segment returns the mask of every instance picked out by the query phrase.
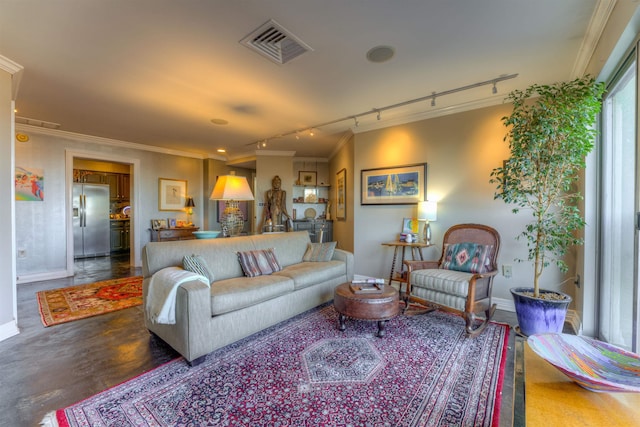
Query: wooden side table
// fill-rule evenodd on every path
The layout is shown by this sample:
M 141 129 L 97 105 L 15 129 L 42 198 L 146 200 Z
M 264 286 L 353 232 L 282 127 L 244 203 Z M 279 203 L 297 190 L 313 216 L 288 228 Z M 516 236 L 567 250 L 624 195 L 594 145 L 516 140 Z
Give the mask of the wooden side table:
M 408 243 L 404 242 L 396 241 L 392 242 L 382 243 L 383 246 L 387 246 L 394 247 L 393 261 L 392 262 L 389 279 L 389 285 L 394 280 L 401 283 L 405 283 L 407 279 L 399 278 L 393 279 L 399 252 L 401 255 L 399 263 L 401 269 L 405 258 L 407 248 L 410 248 L 412 259 L 417 261 L 416 254 L 419 258 L 419 260 L 424 260 L 422 249 L 428 247 L 432 246 L 432 244 L 417 242 Z
M 382 293 L 354 293 L 351 288 L 351 283 L 347 282 L 337 286 L 334 292 L 334 307 L 339 314 L 339 329 L 343 332 L 346 328 L 345 321 L 347 317 L 364 320 L 377 321 L 378 325 L 377 337 L 383 337 L 385 334 L 385 325 L 388 320 L 398 315 L 400 311 L 399 298 L 399 294 L 396 289 L 387 285 L 383 285 Z
M 195 235 L 193 235 L 193 232 L 199 230 L 199 227 L 180 227 L 176 228 L 163 228 L 156 230 L 150 228 L 151 234 L 151 241 L 154 242 L 170 241 L 181 240 L 186 240 L 195 239 Z

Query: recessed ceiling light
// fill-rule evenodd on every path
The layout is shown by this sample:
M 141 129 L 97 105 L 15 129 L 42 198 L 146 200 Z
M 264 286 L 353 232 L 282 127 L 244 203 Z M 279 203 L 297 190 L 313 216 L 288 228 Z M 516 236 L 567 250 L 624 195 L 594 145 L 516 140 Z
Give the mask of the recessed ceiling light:
M 227 151 L 224 149 L 217 149 L 217 152 L 221 153 L 225 153 Z
M 379 63 L 385 62 L 389 60 L 394 57 L 395 51 L 393 47 L 387 46 L 377 46 L 372 48 L 367 52 L 366 57 L 370 62 Z
M 214 118 L 210 120 L 213 124 L 220 125 L 227 125 L 229 122 L 227 120 L 219 118 Z

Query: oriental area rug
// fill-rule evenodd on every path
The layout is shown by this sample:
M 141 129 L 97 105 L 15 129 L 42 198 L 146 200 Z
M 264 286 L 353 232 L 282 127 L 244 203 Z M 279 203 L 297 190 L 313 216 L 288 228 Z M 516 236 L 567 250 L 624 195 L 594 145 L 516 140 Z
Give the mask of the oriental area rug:
M 47 415 L 47 425 L 72 426 L 431 426 L 497 426 L 508 339 L 508 326 L 492 323 L 476 338 L 466 338 L 463 318 L 448 313 L 434 312 L 422 315 L 400 316 L 388 321 L 384 338 L 376 338 L 377 323 L 349 319 L 344 332 L 338 331 L 338 317 L 332 305 L 324 305 L 209 354 L 202 364 L 190 367 L 180 358 L 78 403 Z
M 102 281 L 88 284 L 37 292 L 36 296 L 42 321 L 45 327 L 98 315 L 135 306 L 142 304 L 142 284 L 143 278 L 139 276 Z

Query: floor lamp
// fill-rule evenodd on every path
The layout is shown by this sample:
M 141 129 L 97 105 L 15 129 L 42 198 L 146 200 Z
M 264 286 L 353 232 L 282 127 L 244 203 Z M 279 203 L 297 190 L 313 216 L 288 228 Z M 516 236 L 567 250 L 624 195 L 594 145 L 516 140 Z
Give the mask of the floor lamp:
M 224 231 L 230 236 L 235 236 L 240 234 L 244 227 L 244 216 L 238 205 L 238 201 L 246 201 L 255 200 L 245 177 L 238 176 L 232 171 L 229 175 L 219 176 L 210 197 L 211 200 L 221 200 L 225 201 L 225 208 L 220 220 Z
M 430 221 L 437 221 L 437 202 L 433 201 L 423 201 L 418 203 L 418 221 L 424 221 L 425 223 L 423 231 L 423 241 L 427 244 L 431 244 L 431 240 L 432 238 L 431 234 Z

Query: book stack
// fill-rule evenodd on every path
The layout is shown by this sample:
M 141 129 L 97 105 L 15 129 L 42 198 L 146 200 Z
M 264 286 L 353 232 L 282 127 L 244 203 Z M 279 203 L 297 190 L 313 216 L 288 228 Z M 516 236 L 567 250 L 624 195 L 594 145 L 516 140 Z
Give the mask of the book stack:
M 366 278 L 362 279 L 353 279 L 350 286 L 353 292 L 357 294 L 372 293 L 382 293 L 384 286 L 384 279 L 380 278 Z
M 414 242 L 418 242 L 419 237 L 417 233 L 400 233 L 399 237 L 399 241 L 402 242 L 406 242 L 407 240 L 407 236 L 410 235 L 411 235 L 411 241 Z

